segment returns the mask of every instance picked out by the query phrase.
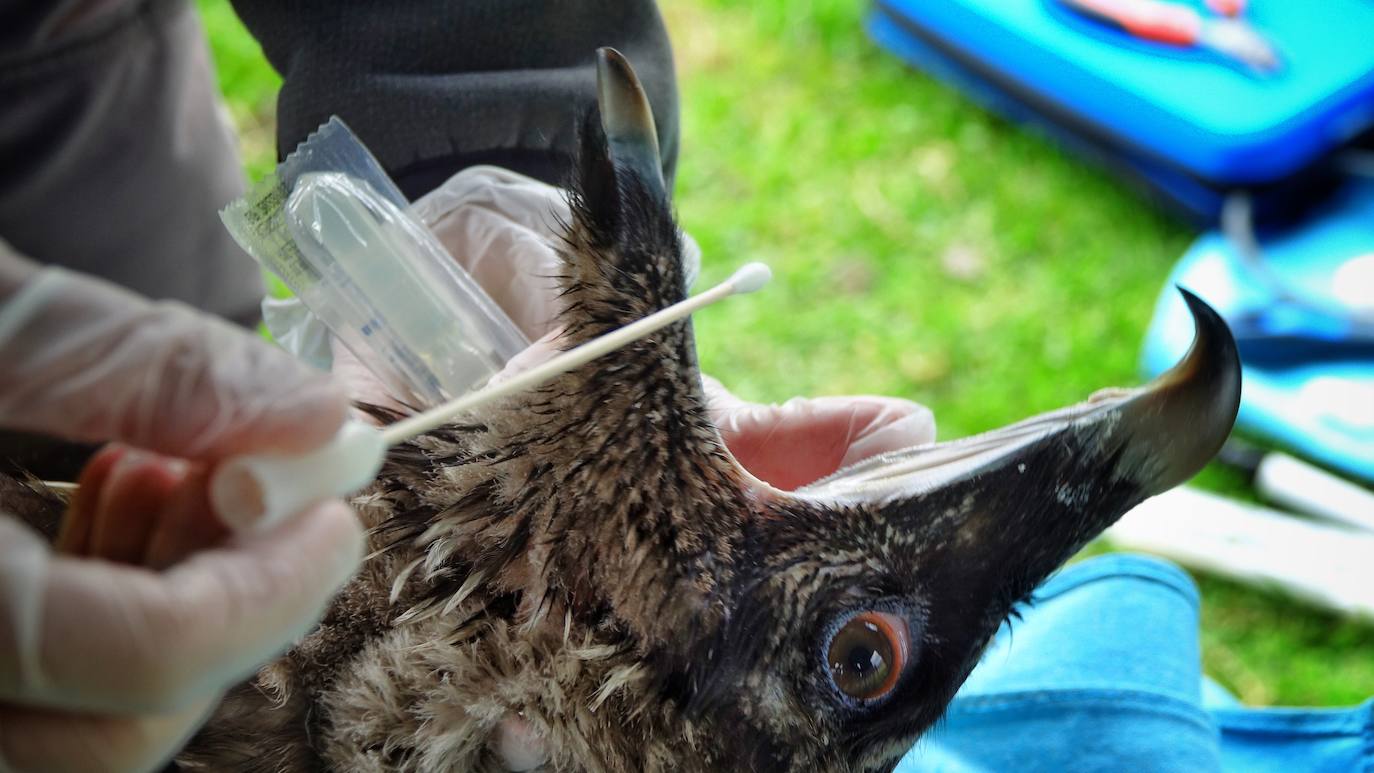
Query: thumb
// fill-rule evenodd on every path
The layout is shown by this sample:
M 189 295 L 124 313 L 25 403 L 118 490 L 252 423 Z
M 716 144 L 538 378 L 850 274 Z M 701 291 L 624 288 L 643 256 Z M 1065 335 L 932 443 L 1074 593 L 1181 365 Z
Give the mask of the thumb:
M 304 451 L 319 446 L 336 432 L 347 412 L 344 394 L 326 375 L 312 370 L 245 331 L 173 302 L 153 303 L 113 285 L 50 267 L 32 276 L 0 308 L 0 408 L 0 426 L 87 441 L 118 440 L 166 455 L 211 460 L 248 451 Z

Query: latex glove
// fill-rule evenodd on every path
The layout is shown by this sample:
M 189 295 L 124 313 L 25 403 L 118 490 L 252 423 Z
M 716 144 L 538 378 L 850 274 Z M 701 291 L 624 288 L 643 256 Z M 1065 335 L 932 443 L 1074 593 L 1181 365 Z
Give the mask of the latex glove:
M 0 244 L 0 273 L 13 278 L 28 275 L 22 292 L 13 294 L 0 313 L 0 427 L 58 435 L 76 441 L 120 440 L 148 450 L 194 458 L 214 459 L 249 450 L 305 451 L 319 446 L 334 434 L 347 412 L 346 397 L 328 377 L 300 366 L 288 356 L 239 329 L 175 303 L 151 303 L 117 287 L 59 269 L 25 270 L 17 257 L 6 256 Z
M 479 166 L 464 169 L 412 204 L 409 211 L 428 227 L 458 263 L 506 313 L 526 337 L 533 341 L 549 333 L 559 309 L 557 276 L 561 271 L 561 262 L 554 247 L 571 215 L 563 192 L 555 187 L 499 167 Z M 407 410 L 355 356 L 335 339 L 331 346 L 331 371 L 348 386 L 351 399 L 401 411 Z M 360 413 L 358 419 L 375 421 Z
M 559 308 L 557 277 L 563 271 L 553 246 L 562 242 L 565 224 L 572 221 L 564 190 L 499 167 L 477 166 L 463 170 L 413 204 L 410 211 L 423 221 L 460 265 L 475 279 L 532 342 L 550 332 Z M 700 267 L 700 249 L 689 234 L 683 234 L 683 253 L 688 287 L 694 282 Z
M 37 271 L 0 247 L 0 427 L 40 432 L 88 441 L 116 439 L 169 456 L 104 451 L 87 470 L 91 532 L 78 541 L 69 528 L 63 538 L 85 546 L 86 555 L 148 559 L 165 564 L 192 553 L 164 571 L 54 554 L 40 538 L 9 516 L 0 515 L 0 770 L 86 771 L 154 769 L 172 754 L 201 721 L 222 691 L 310 628 L 361 558 L 362 532 L 353 514 L 341 501 L 324 502 L 265 533 L 229 537 L 207 509 L 204 480 L 215 459 L 249 450 L 307 450 L 333 435 L 347 411 L 338 387 L 244 332 L 174 304 L 154 304 L 106 284 L 56 270 Z M 169 530 L 185 539 L 158 541 Z

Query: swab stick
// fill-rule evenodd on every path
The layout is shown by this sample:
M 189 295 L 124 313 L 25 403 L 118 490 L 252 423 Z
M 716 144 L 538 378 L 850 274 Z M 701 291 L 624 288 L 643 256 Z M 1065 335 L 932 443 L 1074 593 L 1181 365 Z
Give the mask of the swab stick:
M 215 470 L 210 483 L 211 503 L 219 517 L 235 531 L 263 528 L 318 500 L 353 492 L 370 482 L 381 468 L 387 447 L 401 443 L 440 426 L 459 415 L 532 388 L 650 334 L 728 296 L 758 291 L 772 278 L 767 265 L 755 262 L 742 266 L 729 279 L 701 293 L 578 346 L 513 377 L 379 429 L 349 420 L 326 446 L 304 455 L 262 454 L 240 456 L 226 460 Z

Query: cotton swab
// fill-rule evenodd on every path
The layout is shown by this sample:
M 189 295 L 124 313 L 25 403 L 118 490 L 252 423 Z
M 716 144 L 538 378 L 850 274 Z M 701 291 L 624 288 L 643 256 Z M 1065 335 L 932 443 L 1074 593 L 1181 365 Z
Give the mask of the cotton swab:
M 54 490 L 70 494 L 74 494 L 79 487 L 77 483 L 73 482 L 59 481 L 50 481 L 44 480 L 39 482 L 45 487 Z
M 234 457 L 221 463 L 210 480 L 210 501 L 219 518 L 236 531 L 266 528 L 314 501 L 353 492 L 370 482 L 380 469 L 388 446 L 399 444 L 438 427 L 461 414 L 537 386 L 686 317 L 696 311 L 732 295 L 751 293 L 761 288 L 772 278 L 769 267 L 756 261 L 742 266 L 729 279 L 699 294 L 576 347 L 510 379 L 479 390 L 380 429 L 357 421 L 348 421 L 327 445 L 306 455 L 259 454 Z

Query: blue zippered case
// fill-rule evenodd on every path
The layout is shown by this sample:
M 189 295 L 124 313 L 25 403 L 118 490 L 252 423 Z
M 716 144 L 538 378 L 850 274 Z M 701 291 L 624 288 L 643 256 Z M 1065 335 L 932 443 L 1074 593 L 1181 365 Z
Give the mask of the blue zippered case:
M 1186 287 L 1204 299 L 1226 319 L 1236 338 L 1242 365 L 1242 398 L 1236 425 L 1239 430 L 1300 453 L 1350 477 L 1374 484 L 1374 179 L 1353 179 L 1314 209 L 1300 225 L 1260 230 L 1256 235 L 1263 256 L 1247 258 L 1235 240 L 1218 231 L 1203 233 L 1174 268 L 1160 295 L 1145 341 L 1142 363 L 1146 375 L 1155 376 L 1173 366 L 1192 343 L 1193 321 L 1174 286 Z
M 1251 0 L 1243 18 L 1274 44 L 1285 64 L 1274 76 L 1256 77 L 1218 54 L 1143 41 L 1074 13 L 1055 0 L 877 0 L 867 20 L 868 32 L 877 43 L 915 66 L 960 88 L 989 108 L 1014 120 L 1042 127 L 1064 142 L 1125 173 L 1204 222 L 1215 221 L 1227 193 L 1241 189 L 1251 193 L 1259 220 L 1295 213 L 1341 178 L 1329 162 L 1334 151 L 1374 134 L 1374 0 L 1324 0 L 1314 3 L 1279 0 Z

